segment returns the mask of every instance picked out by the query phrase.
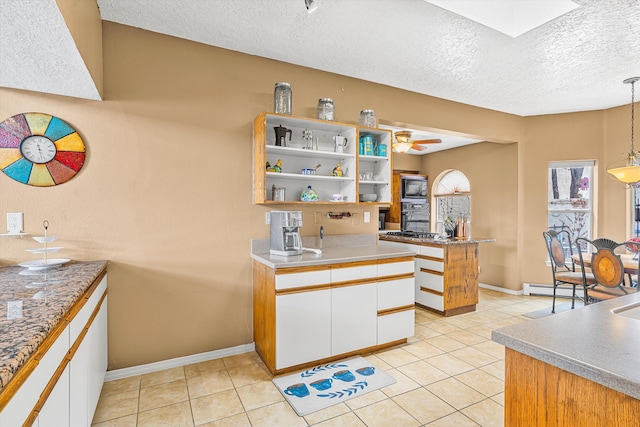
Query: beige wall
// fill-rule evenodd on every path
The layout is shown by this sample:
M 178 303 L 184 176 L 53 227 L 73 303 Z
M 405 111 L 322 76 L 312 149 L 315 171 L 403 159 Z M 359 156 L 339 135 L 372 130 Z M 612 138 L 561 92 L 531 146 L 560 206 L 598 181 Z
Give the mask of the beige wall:
M 0 88 L 0 119 L 23 112 L 38 111 L 58 116 L 78 128 L 87 146 L 87 160 L 81 172 L 71 181 L 52 188 L 27 187 L 0 174 L 0 212 L 24 212 L 27 232 L 39 234 L 44 218 L 51 222 L 50 233 L 58 236 L 63 256 L 77 260 L 109 259 L 109 370 L 239 345 L 252 342 L 252 314 L 250 238 L 268 238 L 268 226 L 264 225 L 265 207 L 252 205 L 251 149 L 252 119 L 261 112 L 272 110 L 273 83 L 288 80 L 293 86 L 294 115 L 313 117 L 318 97 L 334 98 L 337 120 L 355 124 L 360 110 L 372 107 L 381 119 L 456 131 L 492 140 L 519 141 L 510 145 L 482 144 L 434 156 L 435 166 L 429 157 L 394 158 L 394 167 L 410 169 L 417 164 L 433 177 L 443 167 L 459 168 L 469 175 L 473 188 L 474 233 L 500 240 L 481 247 L 482 281 L 516 290 L 528 279 L 545 280 L 548 272 L 540 262 L 522 267 L 519 258 L 543 252 L 540 234 L 546 223 L 546 162 L 562 144 L 567 155 L 586 146 L 588 156 L 599 156 L 598 137 L 618 137 L 605 122 L 626 124 L 615 111 L 524 119 L 516 116 L 468 106 L 355 79 L 216 48 L 107 22 L 103 23 L 104 102 L 97 102 Z M 24 250 L 34 246 L 29 239 L 0 239 L 0 264 L 11 264 L 31 258 Z M 323 223 L 327 234 L 376 233 L 376 222 L 356 225 L 335 221 Z M 317 235 L 316 215 L 329 209 L 305 206 L 303 235 Z M 366 209 L 353 204 L 348 210 L 359 213 Z M 622 220 L 621 211 L 613 208 L 615 221 Z M 621 192 L 612 182 L 603 189 Z M 606 223 L 608 208 L 600 218 Z M 612 193 L 608 200 L 619 201 Z

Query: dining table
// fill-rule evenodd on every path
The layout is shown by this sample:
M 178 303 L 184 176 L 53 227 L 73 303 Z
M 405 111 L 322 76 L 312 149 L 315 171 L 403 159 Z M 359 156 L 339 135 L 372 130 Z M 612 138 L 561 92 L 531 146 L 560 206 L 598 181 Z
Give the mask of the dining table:
M 631 275 L 637 275 L 639 271 L 639 262 L 635 254 L 619 254 L 622 261 L 625 273 Z M 588 269 L 591 265 L 591 260 L 592 254 L 583 252 L 582 255 L 582 262 Z M 577 254 L 572 255 L 572 259 L 577 265 L 581 264 L 580 256 L 581 255 Z

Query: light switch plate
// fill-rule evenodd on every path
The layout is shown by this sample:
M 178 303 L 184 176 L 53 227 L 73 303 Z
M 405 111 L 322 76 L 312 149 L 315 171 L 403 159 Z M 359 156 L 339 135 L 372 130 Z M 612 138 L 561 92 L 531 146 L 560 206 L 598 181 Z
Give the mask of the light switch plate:
M 363 218 L 364 223 L 369 223 L 370 221 L 371 213 L 369 212 L 364 212 L 364 220 Z
M 266 212 L 265 215 L 265 224 L 268 225 L 270 224 L 270 212 Z
M 20 234 L 23 230 L 24 225 L 23 222 L 23 213 L 7 213 L 7 234 Z

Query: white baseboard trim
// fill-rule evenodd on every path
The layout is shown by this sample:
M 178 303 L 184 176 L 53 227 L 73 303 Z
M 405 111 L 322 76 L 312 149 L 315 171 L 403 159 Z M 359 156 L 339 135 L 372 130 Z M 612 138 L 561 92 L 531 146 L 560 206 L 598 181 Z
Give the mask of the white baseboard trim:
M 524 283 L 524 290 L 523 288 L 524 295 L 545 296 L 553 296 L 553 286 L 549 284 L 528 283 Z M 557 297 L 566 298 L 571 298 L 573 292 L 571 288 L 565 286 L 556 288 L 556 293 Z M 582 292 L 581 287 L 577 287 L 576 290 L 577 293 Z
M 523 290 L 513 290 L 495 286 L 487 284 L 482 283 L 478 283 L 478 286 L 481 288 L 513 295 L 521 295 L 523 294 Z
M 233 347 L 181 357 L 126 368 L 109 371 L 106 372 L 105 381 L 110 381 L 163 370 L 186 365 L 250 352 L 255 350 L 255 343 L 251 343 Z

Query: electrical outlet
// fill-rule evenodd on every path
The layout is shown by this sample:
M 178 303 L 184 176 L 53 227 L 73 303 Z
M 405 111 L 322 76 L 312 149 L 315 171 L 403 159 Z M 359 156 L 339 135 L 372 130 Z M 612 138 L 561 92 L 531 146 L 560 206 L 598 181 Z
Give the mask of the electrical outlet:
M 270 212 L 266 212 L 265 219 L 265 224 L 268 225 L 270 224 Z
M 23 220 L 23 213 L 7 213 L 7 234 L 18 234 L 22 232 L 24 227 Z
M 371 219 L 371 213 L 369 212 L 364 212 L 364 223 L 369 223 Z
M 12 301 L 7 301 L 7 319 L 11 320 L 14 319 L 19 319 L 23 317 L 23 300 L 16 300 Z

